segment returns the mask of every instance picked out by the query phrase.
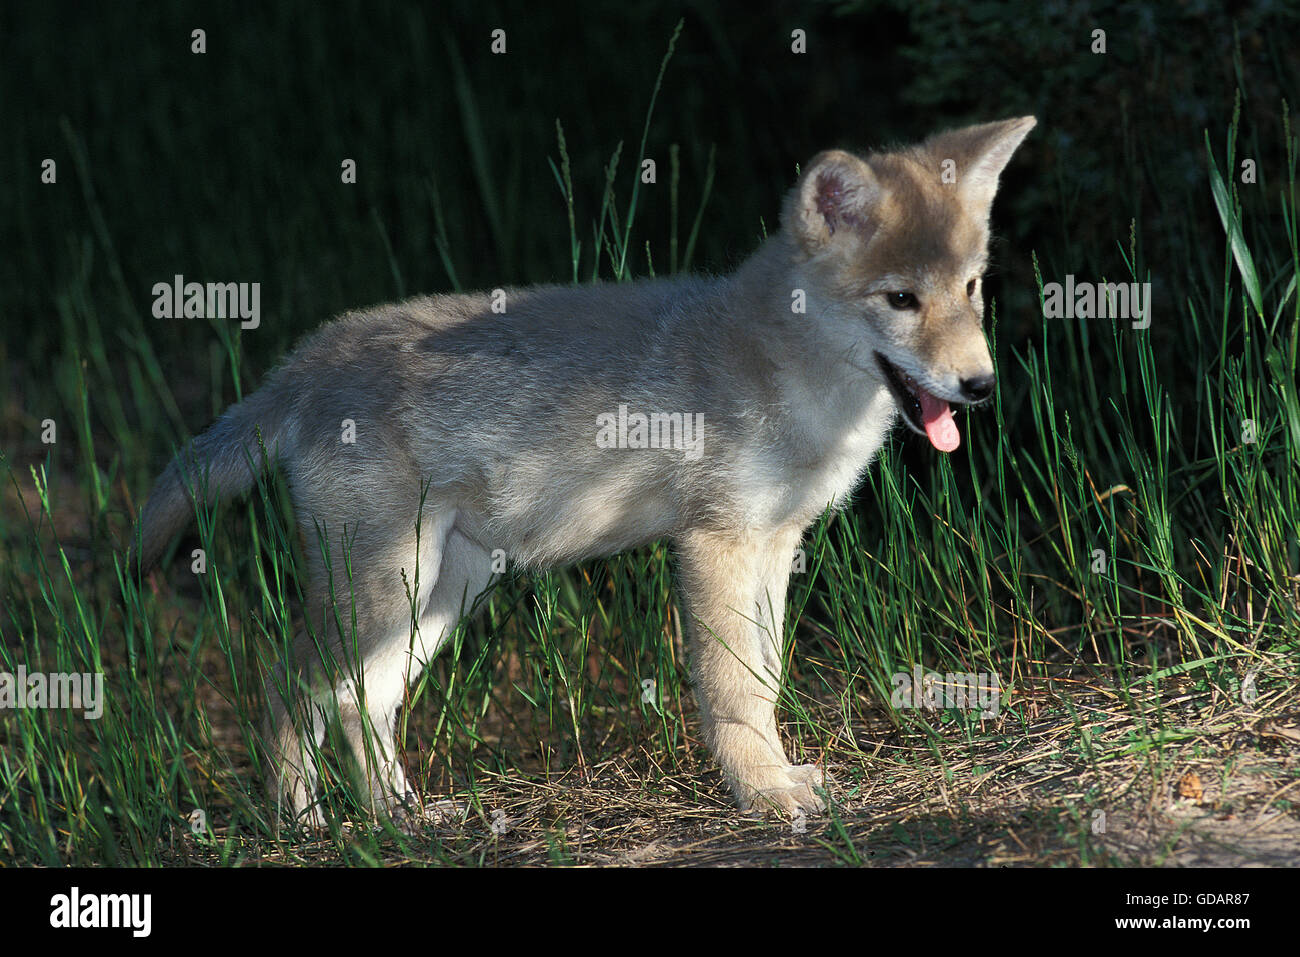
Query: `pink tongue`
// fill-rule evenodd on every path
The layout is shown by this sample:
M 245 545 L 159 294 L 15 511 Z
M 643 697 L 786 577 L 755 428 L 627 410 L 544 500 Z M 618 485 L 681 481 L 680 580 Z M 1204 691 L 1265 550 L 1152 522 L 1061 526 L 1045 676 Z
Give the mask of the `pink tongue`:
M 918 395 L 921 405 L 923 423 L 927 435 L 934 447 L 943 452 L 952 452 L 960 446 L 960 435 L 949 404 L 920 389 Z

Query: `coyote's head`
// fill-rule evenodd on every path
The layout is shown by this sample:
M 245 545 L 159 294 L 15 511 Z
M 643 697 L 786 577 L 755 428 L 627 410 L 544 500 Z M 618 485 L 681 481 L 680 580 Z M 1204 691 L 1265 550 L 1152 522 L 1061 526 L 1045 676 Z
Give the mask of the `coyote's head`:
M 1037 120 L 1024 117 L 942 133 L 910 149 L 861 157 L 837 150 L 816 156 L 787 198 L 782 224 L 796 245 L 797 273 L 806 283 L 808 313 L 816 312 L 833 349 L 848 363 L 887 382 L 909 425 L 943 451 L 953 451 L 961 440 L 949 405 L 979 402 L 991 396 L 996 380 L 982 325 L 983 308 L 981 278 L 987 262 L 988 218 L 1001 171 Z

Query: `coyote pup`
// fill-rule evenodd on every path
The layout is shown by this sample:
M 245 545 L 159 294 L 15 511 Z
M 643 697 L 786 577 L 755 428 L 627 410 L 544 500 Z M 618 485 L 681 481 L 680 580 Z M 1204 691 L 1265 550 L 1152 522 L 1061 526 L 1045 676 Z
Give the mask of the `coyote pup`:
M 214 501 L 249 489 L 270 458 L 286 471 L 300 528 L 320 530 L 332 558 L 308 546 L 310 585 L 306 607 L 312 634 L 347 669 L 342 678 L 322 665 L 320 648 L 300 633 L 295 657 L 315 699 L 336 707 L 378 813 L 399 811 L 411 796 L 393 738 L 394 720 L 407 686 L 494 577 L 493 551 L 531 569 L 562 565 L 666 539 L 675 547 L 704 735 L 741 808 L 821 811 L 822 768 L 790 765 L 778 732 L 774 704 L 781 677 L 784 608 L 792 558 L 804 532 L 825 508 L 844 504 L 897 417 L 945 453 L 961 442 L 952 407 L 989 399 L 996 381 L 981 322 L 989 214 L 1001 171 L 1036 120 L 1024 117 L 946 132 L 908 149 L 862 156 L 831 150 L 813 158 L 785 200 L 781 227 L 733 275 L 576 287 L 531 287 L 499 293 L 433 296 L 346 314 L 303 341 L 252 395 L 232 407 L 166 467 L 142 512 L 141 565 L 149 567 L 193 516 L 192 494 Z M 320 710 L 300 710 L 270 696 L 270 789 L 290 814 L 319 822 L 315 768 L 305 741 L 323 739 Z

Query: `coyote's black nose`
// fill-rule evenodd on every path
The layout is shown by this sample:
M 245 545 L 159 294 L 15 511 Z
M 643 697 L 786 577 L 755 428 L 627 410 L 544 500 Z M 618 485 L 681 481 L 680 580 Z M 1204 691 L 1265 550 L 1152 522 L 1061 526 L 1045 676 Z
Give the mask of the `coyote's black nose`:
M 966 379 L 961 381 L 961 390 L 964 396 L 971 402 L 980 402 L 992 395 L 996 381 L 995 375 L 989 375 Z

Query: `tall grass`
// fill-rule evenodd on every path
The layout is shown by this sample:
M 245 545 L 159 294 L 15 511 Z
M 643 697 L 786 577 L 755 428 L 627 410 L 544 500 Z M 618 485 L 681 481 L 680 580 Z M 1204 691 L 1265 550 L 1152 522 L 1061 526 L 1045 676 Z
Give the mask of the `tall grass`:
M 1142 263 L 1140 233 L 1172 225 L 1134 223 L 1130 236 L 1101 240 L 1083 253 L 1090 261 L 1123 261 L 1126 280 L 1143 281 L 1158 268 L 1178 298 L 1157 302 L 1152 322 L 1178 324 L 1179 355 L 1158 355 L 1151 335 L 1112 320 L 1044 320 L 1035 340 L 1003 342 L 996 302 L 989 309 L 1001 388 L 991 410 L 968 417 L 963 454 L 908 459 L 904 439 L 892 441 L 870 471 L 853 510 L 826 516 L 810 530 L 789 599 L 792 677 L 781 703 L 797 744 L 814 757 L 869 711 L 884 710 L 896 723 L 953 725 L 969 736 L 988 733 L 971 714 L 918 715 L 889 707 L 891 676 L 915 665 L 999 674 L 1018 718 L 1017 686 L 1062 665 L 1113 672 L 1126 687 L 1182 674 L 1239 694 L 1242 677 L 1263 653 L 1295 655 L 1300 634 L 1300 409 L 1295 384 L 1300 323 L 1295 140 L 1282 107 L 1284 155 L 1267 158 L 1285 177 L 1269 184 L 1275 214 L 1250 217 L 1235 181 L 1237 117 L 1185 204 L 1216 203 L 1225 232 L 1178 263 Z M 160 572 L 142 583 L 123 567 L 127 509 L 186 422 L 181 403 L 213 413 L 258 382 L 244 370 L 245 339 L 214 321 L 205 383 L 177 383 L 129 292 L 135 265 L 122 260 L 77 134 L 65 127 L 85 217 L 53 295 L 64 349 L 48 359 L 48 381 L 24 403 L 30 417 L 58 422 L 58 442 L 29 468 L 8 452 L 0 463 L 6 503 L 0 510 L 0 671 L 103 672 L 108 706 L 96 722 L 68 710 L 15 710 L 0 716 L 0 860 L 42 864 L 161 864 L 203 858 L 232 864 L 299 856 L 292 832 L 279 831 L 260 779 L 263 678 L 301 625 L 303 549 L 320 543 L 295 531 L 283 481 L 268 473 L 245 501 L 197 510 L 195 527 Z M 699 757 L 666 547 L 533 577 L 509 576 L 413 686 L 401 722 L 415 780 L 435 794 L 456 794 L 487 825 L 498 776 L 545 776 L 590 767 L 612 754 L 653 756 L 647 778 Z M 557 121 L 553 180 L 528 179 L 528 188 L 556 188 L 554 235 L 566 233 L 572 280 L 651 273 L 650 241 L 669 249 L 660 272 L 690 268 L 714 180 L 726 191 L 748 188 L 734 167 L 688 183 L 697 200 L 685 249 L 678 256 L 679 168 L 673 153 L 670 191 L 645 191 L 620 141 L 597 178 L 575 179 L 571 146 Z M 493 242 L 503 264 L 528 260 L 524 224 L 509 214 L 524 187 L 521 153 L 498 157 L 456 48 L 448 47 L 455 105 Z M 329 745 L 320 752 L 328 854 L 361 865 L 398 857 L 482 862 L 453 841 L 342 826 L 358 812 L 347 765 Z M 460 288 L 456 228 L 433 174 L 411 194 L 427 199 L 428 255 L 435 251 L 451 288 Z M 399 290 L 409 282 L 386 215 L 370 208 L 383 242 L 370 258 Z M 640 213 L 667 202 L 671 236 L 645 235 Z M 648 94 L 641 154 L 679 29 Z M 201 260 L 219 275 L 240 270 L 239 256 L 207 249 Z M 103 298 L 92 281 L 105 267 L 120 295 Z M 1054 248 L 1041 254 L 1060 273 L 1072 265 Z M 588 236 L 574 209 L 597 209 Z M 204 550 L 206 571 L 191 575 L 194 548 Z M 285 272 L 312 269 L 289 251 Z M 1039 249 L 1014 254 L 1040 263 Z

